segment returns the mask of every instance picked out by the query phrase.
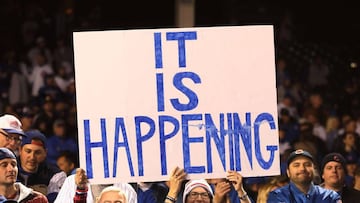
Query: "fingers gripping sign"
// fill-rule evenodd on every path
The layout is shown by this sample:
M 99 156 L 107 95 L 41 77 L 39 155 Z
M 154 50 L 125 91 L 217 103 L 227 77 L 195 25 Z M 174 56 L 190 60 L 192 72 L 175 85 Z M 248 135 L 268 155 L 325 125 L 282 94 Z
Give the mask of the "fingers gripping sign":
M 175 167 L 172 171 L 168 181 L 167 183 L 169 187 L 169 191 L 167 196 L 171 199 L 176 199 L 180 190 L 182 182 L 184 181 L 187 175 L 184 170 L 178 167 Z
M 85 170 L 81 168 L 77 168 L 79 169 L 76 169 L 75 180 L 75 182 L 78 188 L 81 189 L 85 189 L 87 187 L 88 179 L 85 173 Z
M 243 178 L 241 174 L 235 171 L 228 171 L 226 177 L 229 182 L 231 182 L 234 188 L 237 192 L 240 200 L 246 201 L 250 202 L 250 200 L 246 192 L 243 187 Z

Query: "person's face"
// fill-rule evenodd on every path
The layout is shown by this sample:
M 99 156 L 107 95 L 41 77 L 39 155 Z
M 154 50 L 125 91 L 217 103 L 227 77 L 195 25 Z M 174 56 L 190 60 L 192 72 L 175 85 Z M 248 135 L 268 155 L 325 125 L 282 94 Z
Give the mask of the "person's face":
M 74 168 L 74 164 L 69 162 L 66 158 L 62 156 L 63 157 L 58 158 L 57 163 L 57 165 L 60 169 L 61 170 L 65 172 L 66 174 L 70 174 L 71 172 Z
M 355 144 L 355 138 L 354 134 L 350 133 L 347 133 L 344 138 L 343 140 L 344 144 L 350 146 L 354 146 Z
M 210 203 L 210 197 L 208 193 L 205 188 L 199 187 L 197 187 L 190 191 L 186 198 L 186 203 Z
M 291 98 L 287 97 L 286 96 L 283 100 L 283 104 L 284 102 L 285 106 L 290 106 L 288 107 L 292 106 L 292 102 Z
M 21 141 L 22 137 L 18 134 L 12 133 L 8 133 L 8 137 L 9 143 L 7 147 L 8 148 L 14 151 L 17 151 L 21 143 Z
M 279 135 L 279 140 L 283 140 L 286 136 L 286 134 L 285 130 L 280 130 L 278 131 Z
M 330 161 L 325 165 L 322 177 L 324 180 L 325 185 L 333 187 L 339 186 L 344 184 L 345 180 L 345 170 L 340 163 L 339 163 L 335 161 Z
M 314 174 L 314 168 L 313 163 L 310 159 L 303 156 L 298 156 L 291 162 L 287 170 L 287 174 L 290 180 L 296 184 L 309 184 L 312 182 Z
M 19 153 L 20 157 L 21 167 L 25 170 L 23 171 L 34 173 L 32 172 L 36 172 L 38 167 L 40 163 L 44 161 L 46 157 L 46 153 L 45 149 L 41 146 L 40 146 L 33 144 L 25 144 L 25 145 L 21 147 Z
M 322 106 L 323 101 L 321 96 L 316 94 L 315 95 L 311 95 L 310 97 L 310 101 L 313 107 L 316 108 L 320 108 L 318 107 Z
M 357 164 L 355 163 L 347 163 L 346 166 L 347 174 L 351 176 L 354 176 L 355 171 L 357 167 Z
M 0 161 L 0 185 L 11 185 L 16 182 L 18 170 L 16 159 L 6 158 L 1 160 Z
M 65 136 L 65 125 L 61 124 L 62 125 L 55 125 L 53 128 L 54 134 L 57 136 L 61 137 Z
M 1 136 L 0 137 L 0 147 L 5 147 L 14 151 L 18 150 L 19 147 L 21 143 L 21 136 L 18 134 L 12 133 L 8 133 L 7 135 L 2 132 L 0 132 Z
M 7 148 L 8 144 L 9 146 L 9 141 L 7 136 L 9 136 L 3 132 L 0 131 L 0 147 L 5 147 Z
M 110 191 L 103 193 L 101 197 L 98 202 L 99 203 L 127 203 L 125 196 L 116 191 Z
M 347 132 L 355 132 L 356 130 L 356 126 L 357 128 L 356 122 L 353 120 L 349 121 L 349 123 L 345 126 L 347 127 L 345 127 Z
M 45 111 L 53 111 L 54 105 L 53 103 L 48 101 L 49 102 L 45 102 L 43 105 L 44 112 Z
M 33 117 L 28 116 L 21 118 L 22 128 L 24 131 L 25 131 L 31 128 L 31 127 L 33 123 Z
M 339 162 L 331 161 L 324 166 L 323 173 L 322 177 L 326 186 L 336 187 L 337 186 L 342 185 L 344 184 L 345 174 L 345 170 Z

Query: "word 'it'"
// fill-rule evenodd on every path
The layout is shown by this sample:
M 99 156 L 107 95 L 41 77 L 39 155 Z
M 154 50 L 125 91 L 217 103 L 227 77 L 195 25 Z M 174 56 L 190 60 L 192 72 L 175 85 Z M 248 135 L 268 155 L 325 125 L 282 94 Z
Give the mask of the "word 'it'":
M 188 98 L 189 102 L 187 103 L 181 103 L 178 98 L 174 98 L 170 99 L 171 104 L 174 109 L 178 111 L 188 111 L 196 108 L 198 104 L 198 97 L 196 93 L 189 88 L 184 85 L 184 79 L 192 80 L 196 84 L 201 83 L 201 78 L 197 73 L 193 72 L 179 72 L 174 75 L 173 79 L 172 84 L 176 89 L 184 94 Z M 186 68 L 186 40 L 197 40 L 197 31 L 190 31 L 188 32 L 166 32 L 166 41 L 177 41 L 178 45 L 178 60 L 179 68 Z M 154 42 L 155 64 L 155 69 L 163 69 L 163 54 L 162 37 L 162 33 L 156 32 L 154 35 Z M 164 78 L 163 73 L 156 73 L 157 99 L 158 108 L 158 112 L 162 112 L 165 111 L 165 101 L 164 82 Z

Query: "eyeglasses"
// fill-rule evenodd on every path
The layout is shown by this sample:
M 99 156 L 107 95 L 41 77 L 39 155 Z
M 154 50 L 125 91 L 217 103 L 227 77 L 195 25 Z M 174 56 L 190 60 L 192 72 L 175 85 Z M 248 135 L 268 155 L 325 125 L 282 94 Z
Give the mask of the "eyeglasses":
M 203 199 L 208 199 L 210 198 L 209 193 L 205 192 L 201 193 L 194 192 L 190 192 L 189 194 L 189 198 L 191 199 L 195 199 L 199 196 Z
M 11 142 L 9 141 L 13 141 L 17 144 L 20 144 L 22 140 L 19 138 L 10 136 L 1 132 L 0 133 L 0 134 L 4 135 L 6 137 L 6 141 Z

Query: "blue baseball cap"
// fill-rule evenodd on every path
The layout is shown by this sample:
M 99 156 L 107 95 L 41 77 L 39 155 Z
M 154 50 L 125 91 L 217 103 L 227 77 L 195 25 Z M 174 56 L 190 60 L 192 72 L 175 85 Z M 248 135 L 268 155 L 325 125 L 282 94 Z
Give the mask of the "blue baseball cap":
M 289 166 L 292 161 L 297 157 L 299 156 L 303 156 L 310 159 L 313 163 L 314 161 L 313 156 L 308 152 L 302 149 L 297 149 L 299 150 L 296 150 L 291 153 L 290 154 L 287 160 L 287 166 Z
M 25 132 L 26 138 L 25 136 L 22 140 L 21 146 L 23 146 L 27 144 L 34 144 L 39 146 L 43 146 L 41 147 L 46 148 L 46 139 L 45 135 L 38 130 L 32 130 Z
M 341 164 L 344 170 L 346 170 L 346 160 L 341 154 L 337 153 L 330 153 L 326 155 L 323 159 L 321 163 L 321 171 L 322 173 L 327 163 L 332 161 L 337 162 Z
M 16 159 L 16 155 L 11 150 L 7 148 L 1 147 L 0 150 L 0 160 L 7 158 Z

